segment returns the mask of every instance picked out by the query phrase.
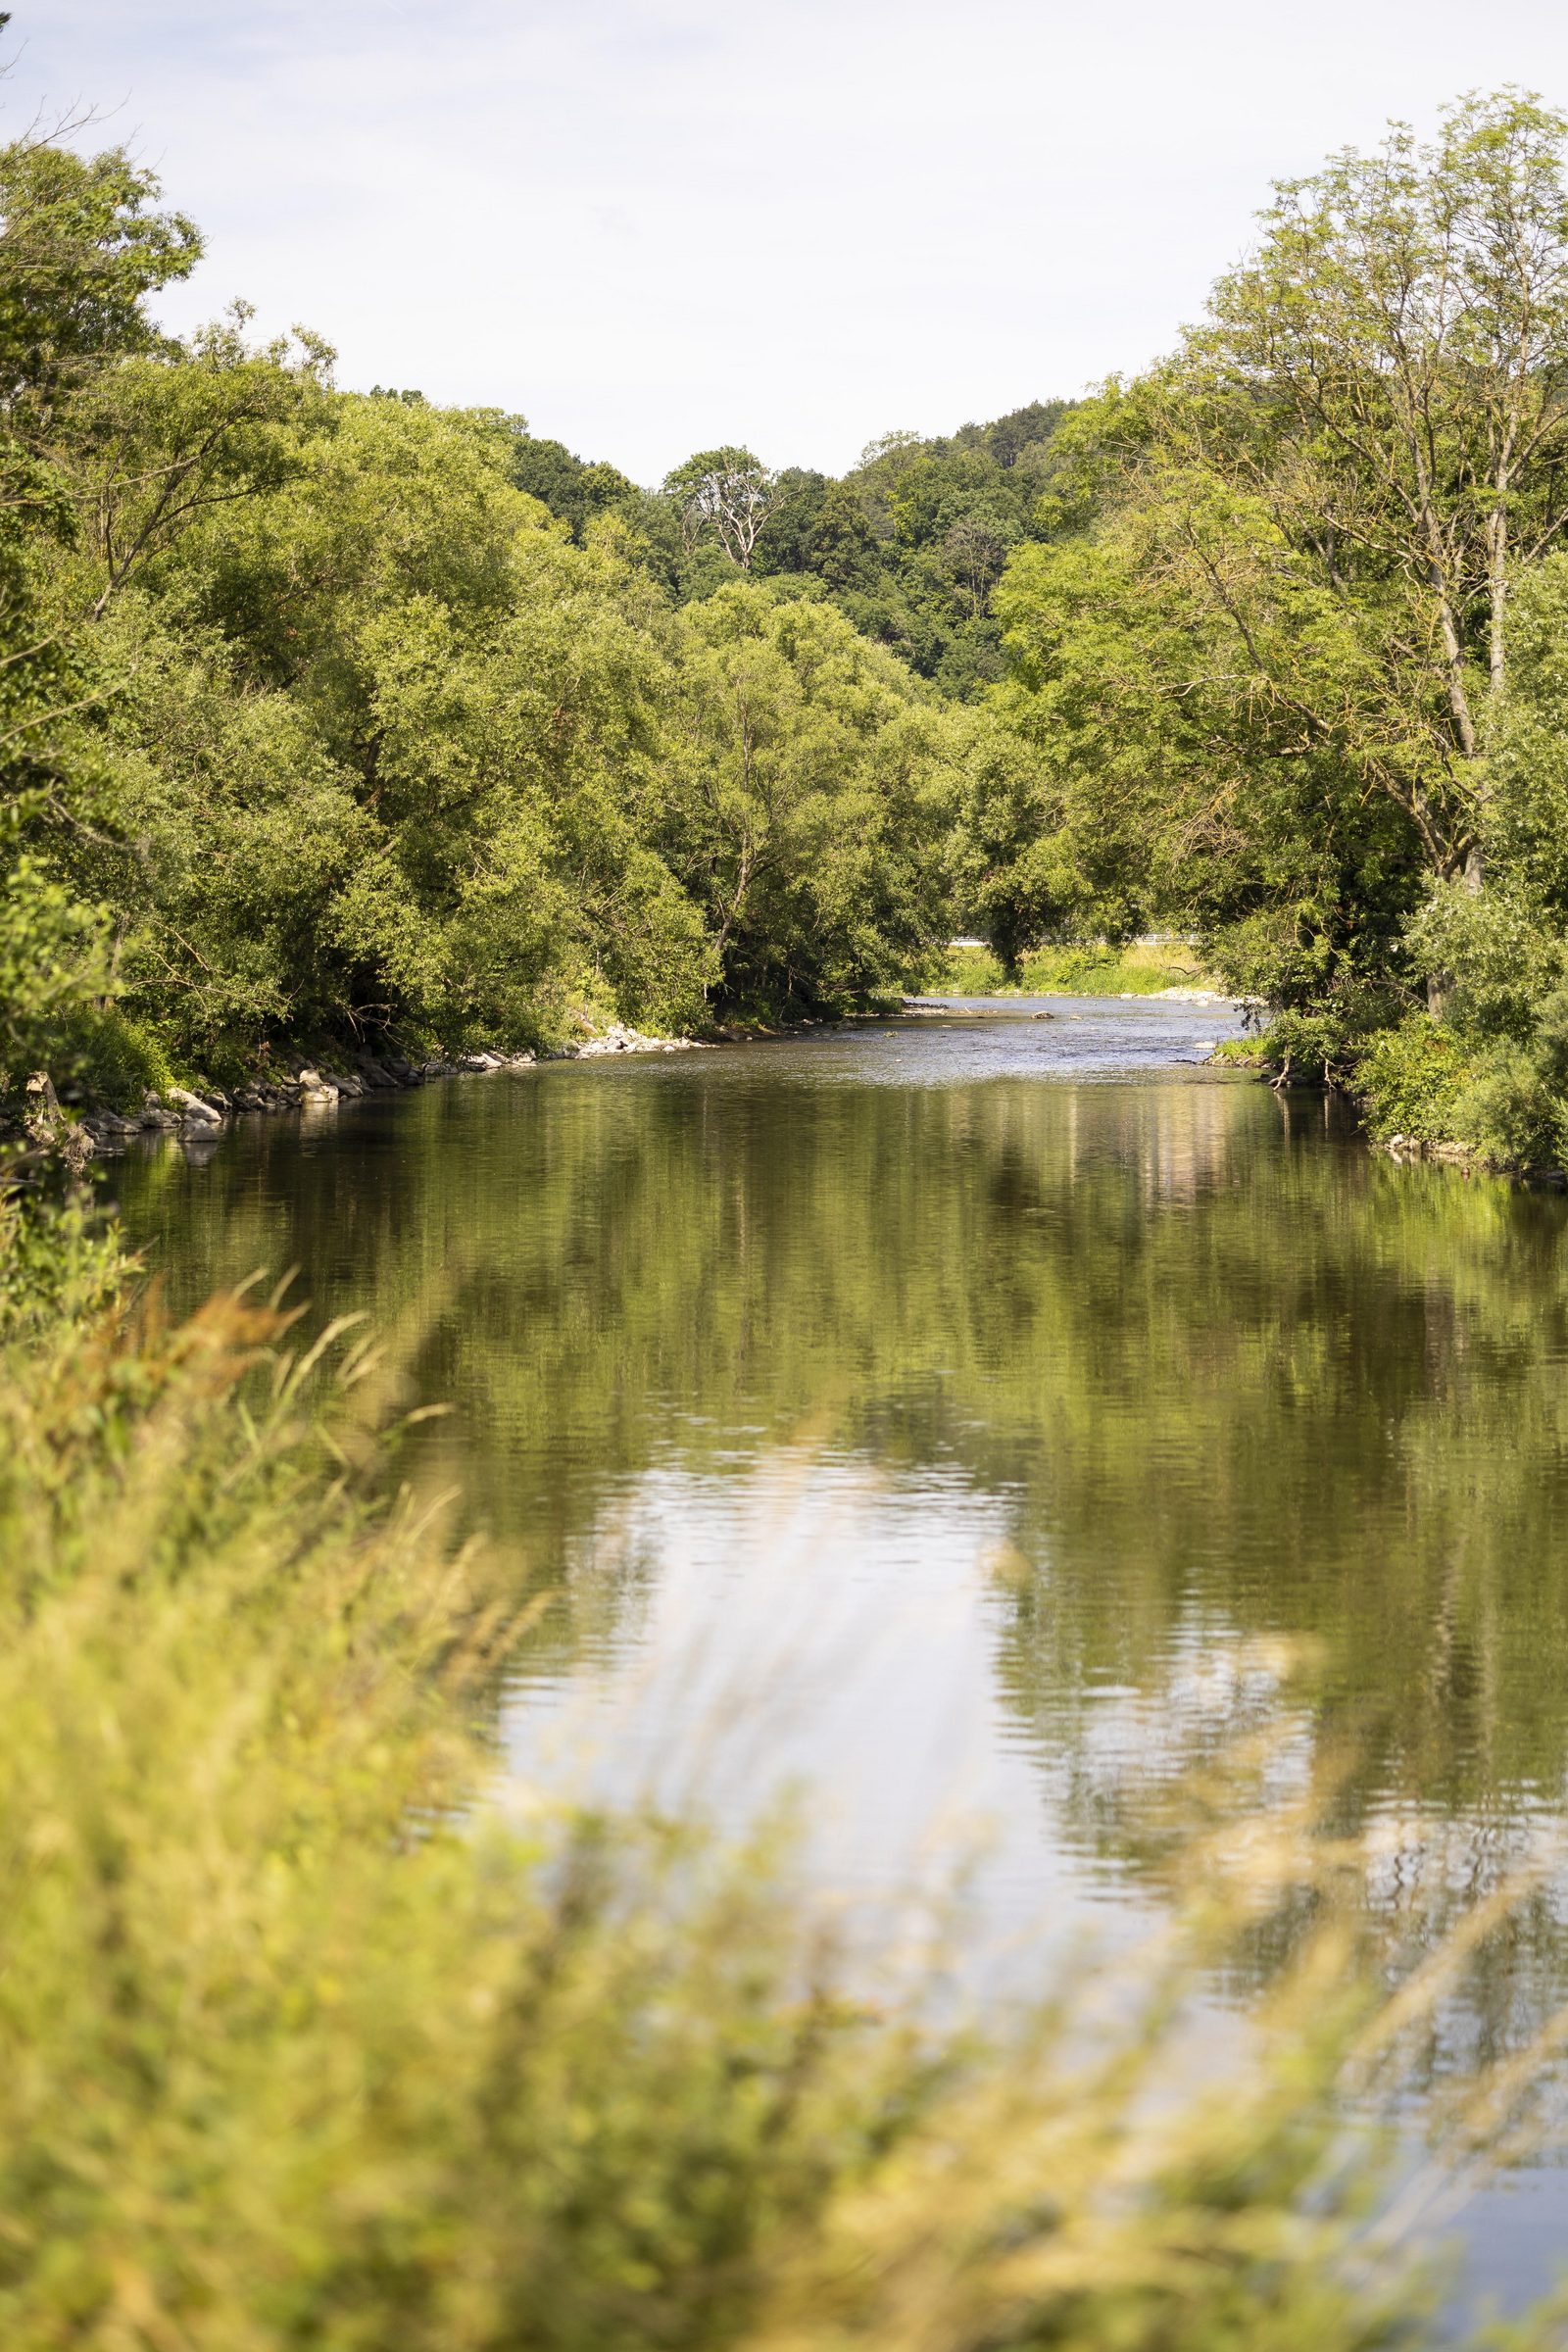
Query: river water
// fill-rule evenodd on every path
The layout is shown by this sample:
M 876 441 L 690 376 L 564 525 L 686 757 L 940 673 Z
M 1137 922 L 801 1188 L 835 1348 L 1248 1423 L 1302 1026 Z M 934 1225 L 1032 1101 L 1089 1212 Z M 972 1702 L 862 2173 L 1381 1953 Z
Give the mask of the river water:
M 467 1511 L 555 1597 L 506 1698 L 505 1742 L 517 1782 L 689 1803 L 739 1830 L 789 1791 L 805 1791 L 804 1870 L 819 1889 L 874 1920 L 963 1877 L 954 1931 L 974 1983 L 1028 1986 L 1062 1944 L 1130 1935 L 1162 1900 L 1146 1832 L 1151 1805 L 1260 1723 L 1272 1730 L 1279 1786 L 1332 1785 L 1332 1825 L 1365 1839 L 1368 1905 L 1396 1942 L 1471 1902 L 1563 1829 L 1568 1795 L 1568 1202 L 1371 1154 L 1331 1108 L 1200 1066 L 1239 1016 L 1215 1005 L 1053 999 L 727 1049 L 469 1077 L 298 1122 L 246 1121 L 212 1146 L 159 1141 L 117 1165 L 124 1222 L 180 1303 L 260 1267 L 295 1265 L 320 1312 L 370 1311 L 402 1368 L 407 1401 L 453 1404 L 409 1442 L 414 1474 L 461 1484 Z M 1550 1874 L 1448 2007 L 1409 2084 L 1413 2106 L 1455 2069 L 1513 2049 L 1568 1995 L 1568 1879 Z M 1475 2284 L 1513 2301 L 1544 2283 L 1568 2236 L 1568 2178 L 1540 2153 L 1482 2193 L 1467 2221 Z

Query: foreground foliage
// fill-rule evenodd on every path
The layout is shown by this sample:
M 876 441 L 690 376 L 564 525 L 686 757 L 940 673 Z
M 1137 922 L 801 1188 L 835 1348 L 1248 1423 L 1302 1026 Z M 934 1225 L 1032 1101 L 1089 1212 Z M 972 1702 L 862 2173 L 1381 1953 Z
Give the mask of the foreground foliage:
M 1170 2089 L 1172 2005 L 1191 1956 L 1277 1900 L 1298 1873 L 1261 1858 L 1192 1921 L 1196 1943 L 1126 1981 L 1108 2009 L 1076 1986 L 996 2052 L 857 2004 L 763 1861 L 719 1859 L 692 1832 L 486 1803 L 494 1687 L 521 1619 L 493 1562 L 452 1546 L 413 1496 L 378 1499 L 375 1425 L 395 1385 L 364 1340 L 326 1333 L 308 1349 L 281 1307 L 221 1296 L 184 1326 L 116 1306 L 7 1358 L 0 1546 L 5 1562 L 4 1971 L 0 1973 L 0 2308 L 7 2344 L 229 2347 L 315 2343 L 464 2347 L 835 2343 L 1347 2347 L 1408 2341 L 1415 2312 L 1396 2269 L 1356 2237 L 1361 2176 L 1333 2125 L 1332 2085 L 1362 2010 L 1336 1927 L 1281 1982 L 1250 2057 L 1220 2092 Z

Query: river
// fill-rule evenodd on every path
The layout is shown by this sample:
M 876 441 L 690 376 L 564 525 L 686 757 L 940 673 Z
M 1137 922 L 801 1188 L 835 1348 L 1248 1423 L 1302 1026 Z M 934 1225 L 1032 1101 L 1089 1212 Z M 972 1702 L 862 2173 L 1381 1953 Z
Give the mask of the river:
M 1142 1827 L 1150 1801 L 1259 1723 L 1272 1727 L 1287 1779 L 1334 1759 L 1334 1825 L 1366 1838 L 1369 1905 L 1396 1938 L 1465 1905 L 1562 1829 L 1568 1806 L 1568 1202 L 1372 1154 L 1331 1106 L 1201 1066 L 1239 1016 L 1215 1005 L 1061 1000 L 808 1032 L 783 1042 L 466 1077 L 301 1121 L 245 1120 L 213 1144 L 160 1140 L 117 1164 L 127 1229 L 179 1303 L 260 1267 L 295 1265 L 318 1313 L 368 1310 L 387 1337 L 408 1403 L 451 1402 L 407 1441 L 410 1474 L 462 1486 L 466 1510 L 515 1554 L 518 1578 L 556 1593 L 505 1699 L 505 1746 L 517 1781 L 691 1803 L 739 1830 L 789 1791 L 805 1791 L 805 1872 L 859 1915 L 892 1917 L 963 1874 L 955 1931 L 975 1983 L 1026 1986 L 1062 1939 L 1125 1936 L 1160 1903 Z M 1568 1992 L 1568 1882 L 1550 1877 L 1448 2008 L 1410 2092 L 1516 2045 Z M 1473 2282 L 1511 2301 L 1544 2283 L 1568 2233 L 1568 2177 L 1538 2158 L 1483 2192 L 1468 2222 Z

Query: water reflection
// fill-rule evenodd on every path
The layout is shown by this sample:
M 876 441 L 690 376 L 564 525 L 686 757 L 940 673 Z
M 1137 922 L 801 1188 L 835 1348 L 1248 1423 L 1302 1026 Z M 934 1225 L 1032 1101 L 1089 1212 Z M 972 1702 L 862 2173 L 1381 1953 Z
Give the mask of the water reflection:
M 1259 1713 L 1282 1724 L 1298 1775 L 1335 1763 L 1335 1822 L 1376 1832 L 1369 1899 L 1397 1925 L 1466 1902 L 1561 1817 L 1568 1753 L 1567 1203 L 1372 1157 L 1321 1104 L 1199 1070 L 1198 1043 L 1225 1032 L 1214 1007 L 1057 1005 L 1060 1016 L 895 1026 L 652 1063 L 550 1067 L 355 1105 L 319 1131 L 255 1126 L 198 1168 L 167 1151 L 122 1169 L 126 1219 L 180 1293 L 296 1259 L 323 1309 L 368 1306 L 407 1357 L 412 1394 L 455 1400 L 457 1416 L 420 1432 L 417 1472 L 461 1479 L 474 1513 L 560 1593 L 514 1698 L 510 1735 L 530 1765 L 581 1735 L 568 1767 L 619 1791 L 646 1783 L 742 1808 L 798 1776 L 824 1791 L 821 1868 L 853 1886 L 883 1886 L 922 1855 L 932 1813 L 996 1823 L 990 1921 L 1129 1900 L 1157 1882 L 1144 1801 Z M 1548 1886 L 1427 2057 L 1505 2048 L 1568 1983 L 1563 1903 Z M 1306 1644 L 1312 1672 L 1287 1687 L 1267 1662 Z M 697 1736 L 718 1721 L 722 1761 Z

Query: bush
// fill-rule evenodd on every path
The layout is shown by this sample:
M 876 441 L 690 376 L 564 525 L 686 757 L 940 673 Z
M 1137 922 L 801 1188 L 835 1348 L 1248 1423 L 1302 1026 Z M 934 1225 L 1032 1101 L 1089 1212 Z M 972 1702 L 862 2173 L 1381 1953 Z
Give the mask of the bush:
M 25 1152 L 14 1147 L 0 1154 L 0 1348 L 103 1311 L 125 1276 L 126 1260 L 117 1236 L 97 1212 L 88 1190 L 71 1180 L 54 1155 Z
M 1118 949 L 1094 942 L 1080 946 L 1036 948 L 1020 957 L 1019 979 L 1027 993 L 1117 996 L 1157 994 L 1174 986 L 1192 987 L 1210 984 L 1194 952 L 1176 943 L 1148 945 L 1136 942 Z
M 987 947 L 953 946 L 929 968 L 923 984 L 930 993 L 982 997 L 998 995 L 1007 989 L 1007 976 L 1001 959 Z
M 1535 1004 L 1527 1043 L 1505 1034 L 1482 1037 L 1452 1021 L 1412 1014 L 1399 1027 L 1382 1032 L 1359 1050 L 1353 1064 L 1353 1088 L 1371 1133 L 1381 1141 L 1397 1134 L 1419 1142 L 1463 1144 L 1481 1159 L 1499 1167 L 1540 1170 L 1568 1162 L 1568 986 L 1559 985 Z
M 88 1099 L 122 1108 L 140 1103 L 149 1090 L 161 1093 L 175 1082 L 175 1074 L 161 1040 L 143 1025 L 130 1019 L 115 1005 L 80 1010 L 60 1034 L 56 1062 Z
M 1426 1142 L 1461 1141 L 1466 1123 L 1465 1105 L 1472 1077 L 1472 1066 L 1453 1032 L 1417 1013 L 1396 1028 L 1382 1031 L 1358 1050 L 1353 1062 L 1353 1089 L 1373 1137 L 1383 1141 L 1396 1134 Z

